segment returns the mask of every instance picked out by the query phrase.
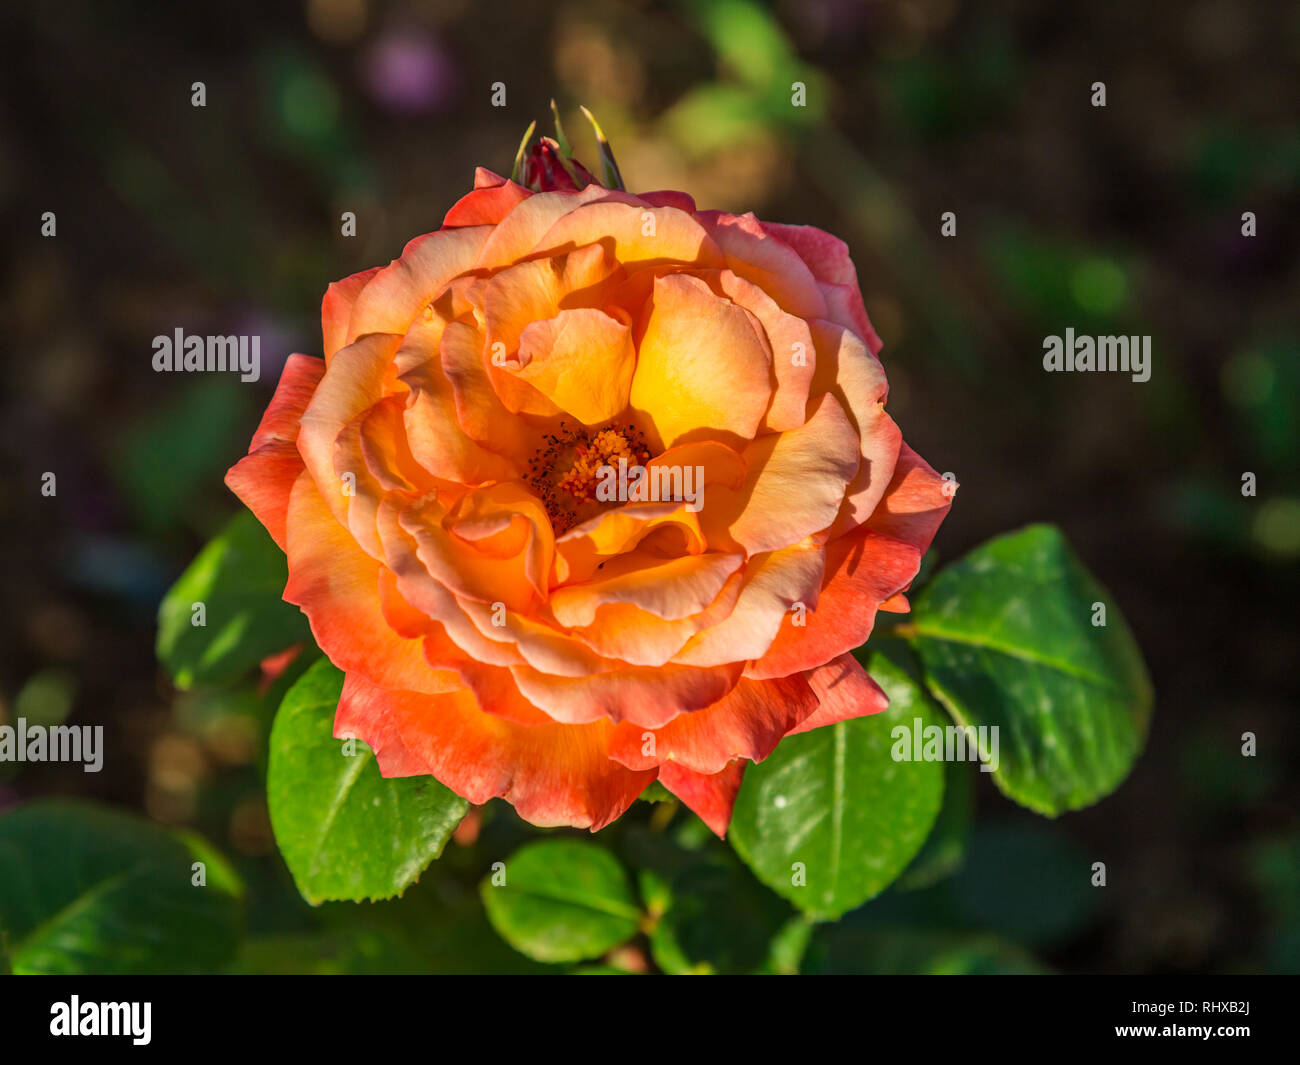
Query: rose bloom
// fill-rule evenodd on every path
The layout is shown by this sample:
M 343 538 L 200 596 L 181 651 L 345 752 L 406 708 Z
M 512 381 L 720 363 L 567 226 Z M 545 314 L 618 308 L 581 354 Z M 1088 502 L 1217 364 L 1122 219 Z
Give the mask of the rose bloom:
M 286 599 L 304 610 L 320 648 L 345 674 L 334 734 L 364 739 L 385 776 L 430 775 L 475 804 L 500 796 L 536 826 L 607 826 L 656 778 L 721 835 L 726 829 L 745 765 L 764 759 L 784 737 L 884 709 L 886 698 L 849 652 L 868 638 L 877 610 L 896 611 L 950 502 L 940 477 L 906 445 L 886 410 L 887 382 L 845 243 L 817 229 L 698 209 L 679 191 L 632 195 L 591 183 L 580 189 L 536 152 L 529 163 L 540 192 L 479 169 L 474 190 L 453 206 L 438 231 L 414 239 L 392 263 L 331 284 L 322 303 L 324 359 L 293 354 L 248 451 L 226 479 L 288 555 Z M 619 468 L 621 458 L 662 488 L 686 472 L 701 472 L 694 505 L 671 492 L 613 500 L 599 491 L 603 466 Z

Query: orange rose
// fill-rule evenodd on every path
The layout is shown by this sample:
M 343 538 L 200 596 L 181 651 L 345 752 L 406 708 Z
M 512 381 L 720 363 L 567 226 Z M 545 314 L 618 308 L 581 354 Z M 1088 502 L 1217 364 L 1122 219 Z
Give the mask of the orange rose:
M 678 191 L 635 196 L 592 183 L 537 193 L 480 168 L 473 190 L 452 208 L 439 231 L 414 239 L 392 263 L 330 285 L 322 305 L 325 360 L 293 354 L 247 454 L 226 477 L 288 555 L 286 598 L 305 611 L 321 649 L 346 675 L 334 732 L 366 740 L 386 776 L 430 774 L 475 804 L 502 796 L 534 825 L 600 828 L 616 819 L 655 778 L 723 834 L 745 764 L 765 758 L 785 736 L 884 709 L 885 697 L 849 653 L 869 636 L 877 609 L 906 610 L 905 591 L 950 503 L 937 474 L 906 445 L 884 407 L 888 387 L 845 244 L 818 230 L 703 210 Z

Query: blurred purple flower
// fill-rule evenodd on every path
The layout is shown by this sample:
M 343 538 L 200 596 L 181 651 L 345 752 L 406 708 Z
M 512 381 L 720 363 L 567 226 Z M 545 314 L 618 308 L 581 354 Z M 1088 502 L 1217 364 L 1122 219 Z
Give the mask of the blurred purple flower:
M 418 113 L 442 109 L 449 105 L 454 97 L 457 75 L 452 59 L 435 38 L 425 32 L 409 30 L 383 32 L 362 55 L 362 78 L 370 95 L 382 106 L 397 112 Z

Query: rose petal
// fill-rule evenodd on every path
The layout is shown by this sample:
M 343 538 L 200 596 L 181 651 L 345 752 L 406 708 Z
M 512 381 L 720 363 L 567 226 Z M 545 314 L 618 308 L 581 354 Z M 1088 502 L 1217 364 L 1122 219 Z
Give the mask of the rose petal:
M 748 763 L 742 759 L 738 759 L 716 774 L 701 774 L 672 762 L 663 763 L 659 770 L 659 782 L 698 816 L 720 838 L 725 838 L 738 792 Z
M 365 334 L 378 333 L 403 334 L 417 314 L 441 293 L 452 279 L 470 270 L 493 230 L 491 226 L 476 226 L 434 232 L 414 239 L 405 246 L 401 255 L 375 274 L 355 298 L 345 340 L 350 344 Z
M 249 454 L 227 472 L 225 482 L 266 528 L 278 545 L 284 550 L 286 531 L 286 518 L 292 486 L 304 468 L 296 443 L 301 417 L 325 371 L 324 361 L 295 353 L 287 360 L 275 393 L 251 442 Z
M 703 611 L 717 596 L 727 580 L 743 563 L 741 556 L 713 553 L 687 556 L 666 560 L 634 553 L 617 558 L 602 569 L 596 579 L 559 588 L 552 593 L 549 604 L 556 621 L 566 627 L 580 627 L 592 624 L 599 606 L 612 603 L 630 603 L 663 619 L 682 619 Z
M 520 367 L 514 375 L 529 384 L 563 410 L 584 424 L 594 426 L 613 418 L 625 408 L 637 358 L 628 326 L 601 311 L 592 309 L 562 310 L 555 318 L 534 322 L 525 328 L 520 339 Z
M 304 472 L 296 482 L 290 498 L 286 549 L 289 577 L 284 593 L 285 600 L 299 606 L 307 616 L 318 645 L 341 670 L 358 672 L 377 684 L 427 692 L 449 691 L 460 685 L 456 676 L 431 668 L 425 660 L 421 640 L 401 637 L 385 623 L 380 596 L 380 564 L 361 550 L 347 530 L 336 521 L 322 500 L 310 476 Z
M 879 505 L 866 523 L 873 531 L 911 543 L 923 554 L 928 548 L 938 528 L 950 509 L 957 486 L 957 481 L 946 481 L 923 459 L 905 443 L 901 447 L 893 476 Z
M 778 632 L 786 613 L 795 602 L 815 604 L 823 577 L 824 549 L 811 540 L 749 559 L 744 574 L 744 581 L 734 611 L 720 623 L 697 634 L 674 658 L 674 662 L 701 666 L 714 666 L 722 663 L 758 659 L 767 651 Z
M 644 204 L 621 202 L 607 196 L 602 201 L 579 206 L 560 217 L 537 241 L 530 254 L 556 253 L 599 242 L 611 247 L 615 258 L 626 268 L 672 262 L 717 267 L 724 265 L 723 254 L 700 222 L 690 214 L 672 207 L 651 207 Z
M 629 401 L 655 450 L 706 438 L 736 445 L 753 437 L 772 399 L 772 355 L 758 320 L 746 310 L 716 296 L 703 281 L 687 274 L 672 274 L 658 278 L 654 286 L 653 306 L 640 343 Z
M 863 528 L 830 542 L 826 548 L 826 576 L 815 606 L 801 615 L 787 612 L 769 649 L 746 669 L 746 675 L 757 678 L 784 676 L 815 667 L 864 644 L 872 631 L 876 612 L 901 589 L 907 587 L 918 571 L 922 552 L 914 545 Z
M 326 366 L 331 361 L 335 352 L 348 343 L 348 332 L 352 310 L 358 296 L 371 279 L 381 270 L 379 266 L 354 274 L 347 278 L 330 284 L 322 301 L 322 322 L 323 348 Z
M 799 676 L 766 681 L 740 680 L 729 693 L 713 705 L 693 713 L 680 715 L 660 728 L 651 730 L 626 722 L 613 727 L 610 756 L 631 768 L 642 769 L 670 762 L 702 774 L 721 773 L 732 759 L 740 757 L 759 762 L 768 756 L 780 740 L 817 709 L 817 698 L 805 677 Z
M 771 297 L 786 311 L 802 319 L 827 317 L 827 304 L 812 272 L 795 249 L 765 227 L 750 213 L 739 216 L 717 211 L 705 211 L 696 215 L 724 253 L 729 270 L 755 284 Z
M 888 393 L 888 385 L 881 364 L 853 332 L 828 322 L 813 322 L 811 331 L 819 354 L 812 387 L 813 393 L 828 392 L 837 398 L 859 437 L 860 465 L 848 488 L 844 507 L 831 532 L 834 536 L 859 525 L 871 515 L 885 491 L 893 471 L 901 441 L 901 433 L 884 408 Z
M 607 748 L 611 726 L 604 722 L 586 726 L 558 725 L 524 726 L 480 712 L 469 690 L 432 696 L 379 688 L 355 674 L 347 674 L 335 720 L 335 737 L 355 735 L 371 746 L 384 776 L 431 775 L 473 804 L 481 804 L 496 796 L 510 802 L 522 818 L 537 826 L 600 829 L 620 816 L 655 777 L 655 770 L 633 772 L 608 759 Z
M 878 713 L 888 708 L 888 698 L 875 682 L 852 655 L 845 654 L 805 674 L 807 681 L 818 699 L 817 709 L 790 729 L 788 735 L 795 735 L 838 722 Z
M 873 355 L 878 354 L 882 345 L 868 318 L 863 303 L 856 269 L 851 260 L 847 245 L 841 240 L 815 227 L 763 222 L 762 228 L 795 250 L 808 266 L 821 284 L 829 313 L 823 316 L 839 324 L 853 329 L 866 343 Z
M 475 189 L 456 202 L 443 219 L 443 227 L 448 228 L 468 226 L 495 225 L 503 220 L 518 203 L 532 195 L 531 191 L 523 186 L 480 167 L 476 170 Z
M 858 440 L 837 399 L 831 395 L 822 396 L 805 424 L 795 430 L 762 436 L 745 447 L 742 453 L 747 469 L 745 480 L 738 490 L 721 485 L 710 489 L 700 521 L 711 545 L 730 547 L 734 544 L 753 555 L 785 547 L 830 528 L 841 508 L 847 487 L 859 468 Z
M 741 675 L 742 663 L 728 663 L 705 669 L 669 664 L 655 668 L 625 666 L 580 676 L 555 676 L 529 666 L 512 666 L 510 670 L 521 693 L 526 699 L 558 722 L 579 724 L 603 720 L 653 727 L 664 725 L 681 715 L 716 704 L 734 686 Z

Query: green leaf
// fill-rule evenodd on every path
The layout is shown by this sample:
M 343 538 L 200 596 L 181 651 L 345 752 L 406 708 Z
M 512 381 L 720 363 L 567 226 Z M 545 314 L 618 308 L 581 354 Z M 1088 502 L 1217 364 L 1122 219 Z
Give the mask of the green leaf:
M 928 888 L 951 875 L 961 867 L 972 820 L 974 797 L 973 772 L 970 766 L 960 761 L 946 763 L 943 805 L 932 830 L 924 845 L 895 885 L 898 890 L 910 891 Z
M 528 844 L 513 853 L 501 870 L 506 882 L 493 885 L 494 874 L 483 878 L 480 889 L 488 917 L 495 930 L 514 948 L 529 957 L 541 962 L 571 962 L 595 958 L 635 936 L 642 916 L 622 867 L 613 855 L 593 843 L 569 839 L 553 839 Z
M 708 859 L 691 865 L 674 877 L 670 888 L 671 904 L 651 930 L 650 941 L 654 959 L 666 973 L 747 973 L 759 970 L 768 959 L 771 943 L 790 916 L 790 908 L 756 882 L 733 858 L 729 860 Z
M 370 748 L 360 740 L 342 741 L 332 737 L 333 721 L 344 675 L 324 658 L 313 665 L 286 694 L 272 727 L 267 786 L 269 810 L 277 842 L 302 896 L 313 905 L 329 900 L 376 900 L 400 895 L 440 853 L 467 809 L 467 803 L 431 777 L 382 778 Z
M 14 973 L 93 974 L 191 973 L 213 971 L 232 954 L 237 946 L 241 884 L 225 860 L 195 837 L 174 835 L 146 821 L 86 803 L 58 800 L 32 802 L 0 816 L 0 956 Z M 194 862 L 203 862 L 206 885 L 195 886 Z
M 285 556 L 251 512 L 241 511 L 202 550 L 163 599 L 159 612 L 157 655 L 181 689 L 200 683 L 219 683 L 235 677 L 257 665 L 265 657 L 311 637 L 309 626 L 298 608 L 280 598 L 287 579 Z M 205 626 L 193 625 L 194 604 L 203 603 Z
M 893 761 L 891 732 L 897 725 L 910 729 L 919 717 L 922 728 L 939 722 L 942 714 L 901 667 L 879 653 L 870 660 L 870 672 L 891 699 L 886 712 L 831 725 L 785 739 L 767 760 L 747 770 L 728 831 L 732 845 L 761 881 L 810 916 L 832 921 L 880 892 L 906 867 L 925 841 L 941 806 L 944 767 L 939 762 Z
M 1073 555 L 1059 530 L 1037 525 L 994 539 L 940 572 L 913 605 L 912 639 L 925 668 L 926 680 L 960 725 L 998 727 L 998 764 L 993 779 L 1005 794 L 1033 810 L 1050 815 L 1087 806 L 1117 788 L 1144 746 L 1153 694 L 1140 654 L 1115 602 Z M 1094 604 L 1104 604 L 1106 625 L 1093 626 Z

